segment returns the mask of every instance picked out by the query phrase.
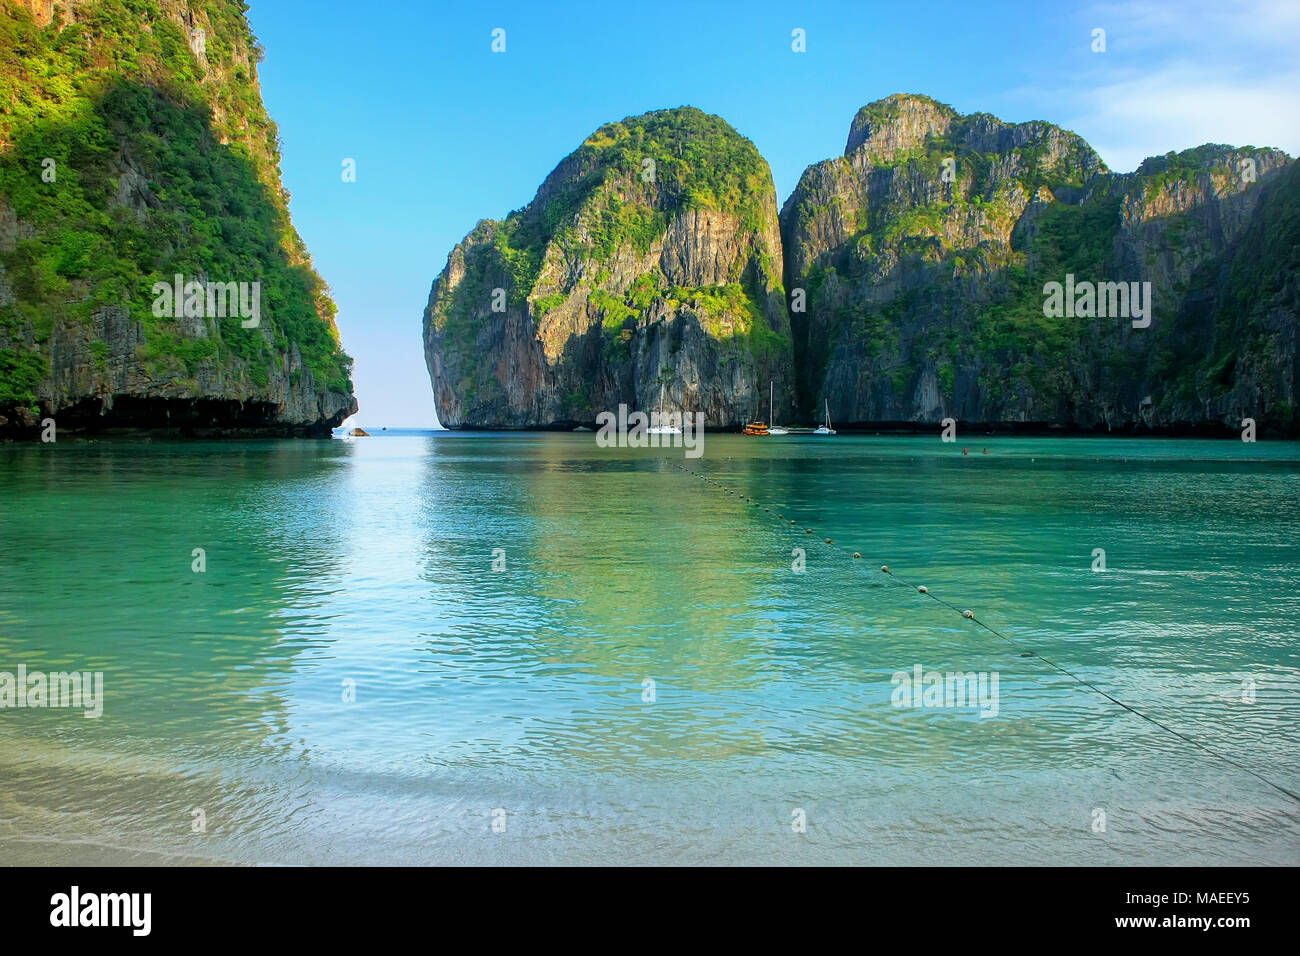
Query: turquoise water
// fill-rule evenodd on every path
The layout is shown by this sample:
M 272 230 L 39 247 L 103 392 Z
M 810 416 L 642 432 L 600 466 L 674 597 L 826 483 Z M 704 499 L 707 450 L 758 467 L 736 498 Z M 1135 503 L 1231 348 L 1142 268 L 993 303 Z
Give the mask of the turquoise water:
M 1101 697 L 1040 660 L 1046 657 L 1148 715 L 1295 791 L 1300 791 L 1300 450 L 1297 443 L 981 438 L 953 446 L 925 437 L 748 438 L 708 435 L 699 461 L 670 450 L 598 449 L 592 434 L 438 434 L 311 442 L 70 442 L 0 445 L 0 669 L 103 671 L 104 716 L 93 720 L 72 709 L 0 709 L 0 863 L 210 861 L 276 863 L 1300 863 L 1300 804 Z M 914 668 L 998 674 L 998 716 L 967 707 L 893 707 L 891 676 Z M 1009 644 L 958 614 L 969 607 Z M 806 549 L 806 572 L 792 571 L 794 547 Z M 1105 549 L 1106 571 L 1093 571 L 1095 548 Z M 956 611 L 909 587 L 922 583 Z

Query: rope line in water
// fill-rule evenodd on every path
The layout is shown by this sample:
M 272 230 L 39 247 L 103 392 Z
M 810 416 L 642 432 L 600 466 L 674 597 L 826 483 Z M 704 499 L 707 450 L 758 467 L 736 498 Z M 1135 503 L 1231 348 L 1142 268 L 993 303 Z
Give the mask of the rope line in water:
M 1021 656 L 1036 658 L 1123 709 L 1147 721 L 1161 730 L 1251 776 L 1300 804 L 1300 795 L 1277 783 L 1260 773 L 1207 746 L 1135 708 L 1057 663 L 1034 651 L 1025 650 L 1023 645 L 980 619 L 970 610 L 963 610 L 930 592 L 927 586 L 913 586 L 894 573 L 888 565 L 882 565 L 880 571 L 902 585 L 927 596 L 1021 651 Z M 787 527 L 798 523 L 793 519 L 786 519 L 785 515 L 762 505 L 752 497 L 732 490 L 719 481 L 685 466 L 667 462 L 671 467 L 709 483 L 725 493 L 762 508 L 765 513 L 773 515 Z M 861 554 L 835 545 L 832 538 L 826 537 L 822 541 L 827 547 L 844 554 L 851 554 L 852 559 L 861 559 Z M 810 527 L 805 529 L 805 534 L 811 535 L 815 532 Z

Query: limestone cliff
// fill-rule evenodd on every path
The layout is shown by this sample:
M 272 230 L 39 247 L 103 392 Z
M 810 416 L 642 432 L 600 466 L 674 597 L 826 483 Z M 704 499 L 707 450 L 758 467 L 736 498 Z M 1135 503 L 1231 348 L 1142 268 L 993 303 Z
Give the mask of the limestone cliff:
M 809 167 L 781 212 L 787 287 L 794 303 L 802 290 L 807 310 L 791 314 L 801 405 L 810 414 L 828 400 L 834 420 L 845 424 L 936 423 L 947 417 L 985 425 L 1062 426 L 1081 429 L 1239 427 L 1242 418 L 1256 418 L 1264 428 L 1295 431 L 1296 350 L 1295 254 L 1279 231 L 1292 227 L 1297 184 L 1287 156 L 1277 150 L 1210 145 L 1149 160 L 1132 174 L 1111 174 L 1080 137 L 1043 122 L 1008 124 L 984 113 L 966 116 L 923 96 L 896 95 L 863 108 L 852 123 L 844 156 Z M 1045 286 L 1072 281 L 1150 283 L 1150 325 L 1137 328 L 1126 316 L 1044 315 Z M 1262 257 L 1249 261 L 1245 243 Z
M 59 0 L 0 0 L 0 433 L 29 435 L 42 417 L 54 417 L 60 429 L 165 428 L 205 433 L 325 434 L 356 409 L 350 378 L 351 361 L 339 347 L 333 304 L 289 218 L 280 179 L 277 133 L 262 105 L 256 77 L 261 54 L 238 0 Z M 248 293 L 249 310 L 241 311 L 224 298 L 190 294 L 208 284 Z M 156 286 L 182 276 L 182 301 L 161 308 Z
M 433 285 L 424 317 L 424 345 L 439 418 L 445 425 L 494 427 L 567 426 L 593 422 L 599 413 L 625 403 L 634 409 L 667 411 L 703 413 L 709 427 L 730 426 L 767 412 L 769 380 L 778 388 L 777 415 L 787 421 L 793 407 L 794 386 L 776 202 L 769 168 L 753 145 L 723 121 L 691 107 L 627 118 L 600 128 L 549 175 L 530 204 L 501 221 L 484 220 L 454 249 Z

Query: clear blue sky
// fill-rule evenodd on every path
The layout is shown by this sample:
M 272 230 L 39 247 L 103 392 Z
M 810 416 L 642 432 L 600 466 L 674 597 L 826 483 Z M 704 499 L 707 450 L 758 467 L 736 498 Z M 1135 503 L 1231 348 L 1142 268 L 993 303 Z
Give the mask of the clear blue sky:
M 432 425 L 433 399 L 423 357 L 420 321 L 431 283 L 454 246 L 480 218 L 498 218 L 529 201 L 544 177 L 598 125 L 649 110 L 688 104 L 718 114 L 755 142 L 772 169 L 780 204 L 808 164 L 842 153 L 850 120 L 860 106 L 894 92 L 925 93 L 966 112 L 986 111 L 1010 121 L 1048 119 L 1082 134 L 1115 170 L 1131 170 L 1144 156 L 1212 141 L 1300 150 L 1300 4 L 1294 0 L 1250 0 L 1240 3 L 1163 0 L 1136 3 L 800 2 L 423 3 L 401 0 L 370 4 L 324 0 L 250 0 L 250 24 L 268 52 L 260 73 L 265 103 L 283 138 L 282 170 L 294 220 L 335 296 L 345 347 L 354 358 L 360 423 L 377 426 Z M 356 159 L 357 182 L 343 183 L 340 175 L 344 158 Z M 506 29 L 506 53 L 491 53 L 491 31 Z M 791 52 L 791 30 L 805 30 L 807 53 Z M 1092 51 L 1094 28 L 1106 29 L 1106 52 Z

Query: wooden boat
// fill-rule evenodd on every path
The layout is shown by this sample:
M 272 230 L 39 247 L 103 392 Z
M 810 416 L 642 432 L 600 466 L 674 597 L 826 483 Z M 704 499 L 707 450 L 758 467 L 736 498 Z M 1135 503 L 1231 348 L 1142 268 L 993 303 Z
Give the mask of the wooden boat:
M 770 433 L 767 423 L 760 421 L 754 421 L 746 424 L 742 430 L 742 434 L 756 436 L 766 436 Z

